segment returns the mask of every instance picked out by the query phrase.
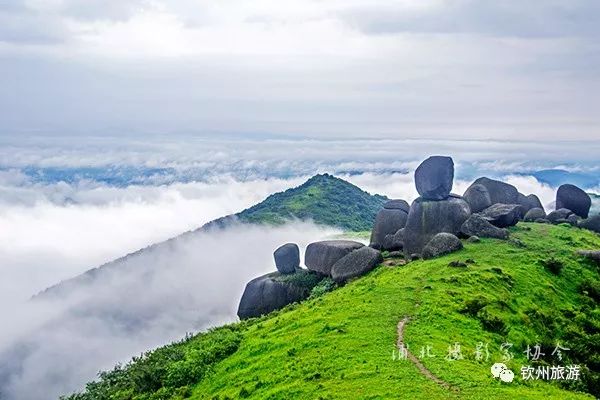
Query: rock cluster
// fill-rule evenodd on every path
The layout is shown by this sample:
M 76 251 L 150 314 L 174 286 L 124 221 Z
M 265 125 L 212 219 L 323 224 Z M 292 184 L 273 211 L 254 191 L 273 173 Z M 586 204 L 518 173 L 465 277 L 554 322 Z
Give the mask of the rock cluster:
M 238 316 L 243 319 L 262 315 L 308 297 L 312 288 L 322 279 L 328 277 L 341 284 L 370 272 L 383 261 L 381 250 L 404 256 L 406 261 L 421 258 L 428 259 L 463 249 L 461 238 L 466 238 L 469 243 L 478 243 L 480 238 L 509 239 L 509 233 L 506 228 L 516 225 L 519 221 L 546 223 L 566 223 L 600 233 L 600 215 L 589 217 L 591 199 L 582 189 L 570 184 L 559 186 L 556 197 L 556 209 L 547 214 L 538 197 L 533 194 L 526 195 L 519 192 L 516 187 L 507 183 L 485 177 L 478 178 L 471 184 L 462 197 L 451 193 L 454 175 L 454 163 L 450 157 L 434 156 L 422 162 L 414 172 L 415 185 L 419 196 L 410 206 L 406 201 L 399 199 L 387 201 L 375 217 L 369 248 L 356 241 L 344 240 L 328 240 L 311 243 L 307 246 L 304 259 L 307 269 L 300 268 L 300 250 L 295 243 L 286 243 L 274 251 L 274 258 L 277 271 L 254 279 L 247 284 L 238 309 Z M 579 253 L 597 261 L 600 256 L 598 251 Z

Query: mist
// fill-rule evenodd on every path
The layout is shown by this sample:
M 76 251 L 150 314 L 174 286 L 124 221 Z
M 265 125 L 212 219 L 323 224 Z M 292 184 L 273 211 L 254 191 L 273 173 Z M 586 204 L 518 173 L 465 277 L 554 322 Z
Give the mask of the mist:
M 4 378 L 2 394 L 6 399 L 23 400 L 52 398 L 81 388 L 84 382 L 94 379 L 99 370 L 112 368 L 116 362 L 123 362 L 144 351 L 183 337 L 186 332 L 197 332 L 208 327 L 236 320 L 237 305 L 247 281 L 259 275 L 275 270 L 272 252 L 278 246 L 287 242 L 296 242 L 302 249 L 310 242 L 336 234 L 336 230 L 318 227 L 308 222 L 298 222 L 279 227 L 236 226 L 223 230 L 190 233 L 128 257 L 107 269 L 89 282 L 46 294 L 29 302 L 2 310 L 5 320 L 3 324 L 11 328 L 0 333 L 0 348 L 3 354 L 0 358 L 0 378 Z

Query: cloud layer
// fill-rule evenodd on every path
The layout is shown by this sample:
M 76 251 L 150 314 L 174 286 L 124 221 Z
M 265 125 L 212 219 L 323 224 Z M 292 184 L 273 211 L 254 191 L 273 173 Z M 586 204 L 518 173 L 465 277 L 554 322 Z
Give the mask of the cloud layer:
M 544 2 L 451 0 L 345 1 L 290 0 L 283 3 L 273 0 L 208 2 L 195 0 L 156 1 L 136 0 L 93 2 L 77 0 L 43 1 L 9 0 L 0 7 L 0 85 L 0 132 L 5 135 L 26 132 L 85 134 L 89 132 L 119 134 L 166 132 L 200 132 L 271 133 L 319 137 L 465 138 L 598 140 L 600 124 L 594 106 L 598 101 L 599 34 L 598 7 L 596 0 L 553 0 Z

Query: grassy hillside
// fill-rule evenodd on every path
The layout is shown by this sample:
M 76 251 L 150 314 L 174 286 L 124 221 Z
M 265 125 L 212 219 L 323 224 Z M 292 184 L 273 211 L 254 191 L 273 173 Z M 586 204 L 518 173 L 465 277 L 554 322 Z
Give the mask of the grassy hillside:
M 573 227 L 536 224 L 520 224 L 513 229 L 511 241 L 484 240 L 480 243 L 467 243 L 464 250 L 438 259 L 414 262 L 401 266 L 388 261 L 368 275 L 330 292 L 264 317 L 220 328 L 158 350 L 102 376 L 101 381 L 89 385 L 86 393 L 70 396 L 68 400 L 107 399 L 358 399 L 422 398 L 433 399 L 581 399 L 593 397 L 576 391 L 586 390 L 600 396 L 599 372 L 600 366 L 600 278 L 598 267 L 573 254 L 576 249 L 600 248 L 600 236 Z M 544 362 L 555 365 L 586 364 L 583 380 L 566 382 L 523 381 L 519 372 L 522 365 L 536 366 L 541 362 L 527 362 L 524 351 L 539 342 L 545 353 Z M 399 320 L 409 316 L 403 338 L 417 358 L 422 347 L 431 346 L 434 357 L 421 359 L 425 367 L 453 388 L 445 389 L 421 373 L 409 360 L 393 360 Z M 511 342 L 514 359 L 506 363 L 515 373 L 515 382 L 503 383 L 492 378 L 489 366 L 502 360 L 500 347 L 503 342 Z M 451 361 L 445 359 L 449 346 L 459 342 L 464 359 Z M 489 359 L 477 361 L 474 352 L 479 342 L 488 343 Z M 563 353 L 563 362 L 550 356 L 557 340 L 571 350 Z M 449 266 L 450 261 L 467 261 L 460 267 Z
M 350 231 L 361 231 L 370 230 L 377 213 L 388 199 L 379 195 L 371 195 L 346 181 L 327 174 L 314 176 L 300 186 L 270 196 L 262 202 L 235 215 L 239 220 L 249 223 L 258 223 L 279 224 L 291 219 L 310 219 L 319 224 L 338 227 Z

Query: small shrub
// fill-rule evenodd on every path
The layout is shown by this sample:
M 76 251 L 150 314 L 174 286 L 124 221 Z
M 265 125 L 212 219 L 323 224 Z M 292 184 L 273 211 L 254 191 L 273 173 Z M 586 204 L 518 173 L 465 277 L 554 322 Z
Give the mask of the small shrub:
M 479 311 L 489 304 L 489 301 L 483 297 L 476 297 L 478 298 L 471 299 L 466 301 L 465 304 L 460 312 L 475 317 Z
M 334 280 L 330 278 L 326 278 L 322 280 L 311 290 L 310 297 L 311 298 L 316 298 L 321 296 L 328 292 L 332 291 L 333 290 L 337 287 L 337 285 Z
M 564 266 L 563 262 L 553 257 L 551 257 L 551 258 L 543 260 L 539 262 L 550 272 L 555 275 L 559 275 L 561 271 Z

